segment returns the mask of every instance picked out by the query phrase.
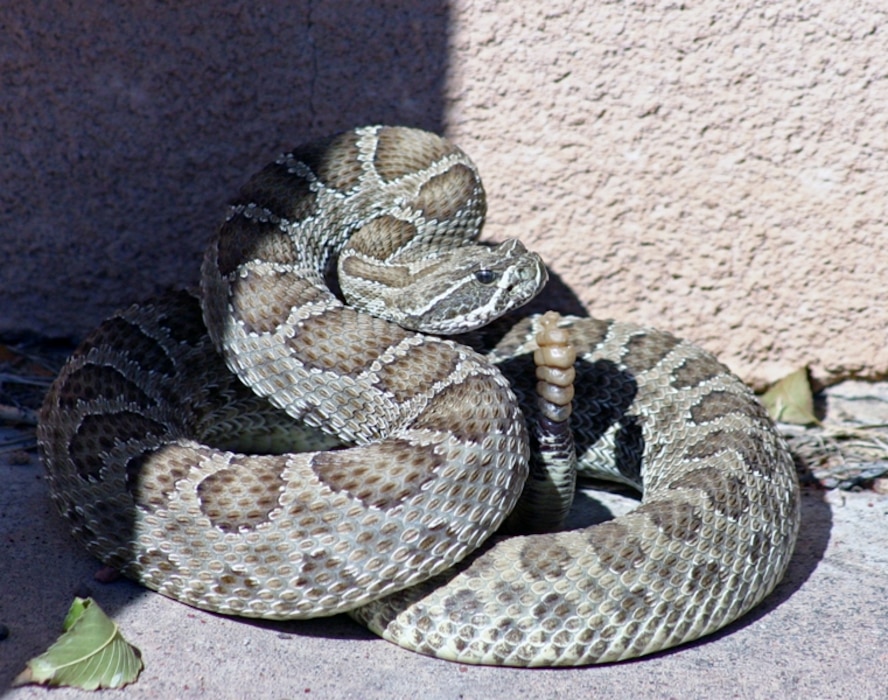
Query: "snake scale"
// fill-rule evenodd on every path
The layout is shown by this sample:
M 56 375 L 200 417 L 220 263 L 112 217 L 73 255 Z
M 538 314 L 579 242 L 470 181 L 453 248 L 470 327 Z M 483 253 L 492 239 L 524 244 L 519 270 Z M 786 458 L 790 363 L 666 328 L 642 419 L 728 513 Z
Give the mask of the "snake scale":
M 487 207 L 476 168 L 460 149 L 433 134 L 403 127 L 363 127 L 299 147 L 259 171 L 243 188 L 205 254 L 200 293 L 172 292 L 115 314 L 88 336 L 70 359 L 45 398 L 37 434 L 54 501 L 76 536 L 97 558 L 156 591 L 192 606 L 227 614 L 274 619 L 298 619 L 346 611 L 381 636 L 414 651 L 466 663 L 521 666 L 582 665 L 637 657 L 689 641 L 723 627 L 758 604 L 784 576 L 798 532 L 799 496 L 792 459 L 752 392 L 713 357 L 686 341 L 629 324 L 574 317 L 503 319 L 537 293 L 547 279 L 541 260 L 514 240 L 490 247 L 475 243 Z M 643 494 L 640 506 L 624 517 L 579 529 L 508 536 L 500 528 L 539 530 L 529 504 L 550 479 L 540 467 L 559 440 L 575 451 L 578 470 L 636 486 Z M 547 369 L 545 338 L 555 332 L 577 362 Z M 537 409 L 538 376 L 567 407 L 551 419 Z M 467 331 L 473 347 L 439 336 Z

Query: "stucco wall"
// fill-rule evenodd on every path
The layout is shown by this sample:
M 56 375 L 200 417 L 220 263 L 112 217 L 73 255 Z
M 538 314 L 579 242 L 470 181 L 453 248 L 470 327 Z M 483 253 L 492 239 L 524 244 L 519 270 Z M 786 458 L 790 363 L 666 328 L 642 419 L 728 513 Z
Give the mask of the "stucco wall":
M 178 2 L 174 8 L 143 3 L 4 3 L 0 74 L 0 332 L 79 336 L 108 312 L 166 286 L 195 283 L 202 245 L 239 183 L 283 148 L 303 140 L 365 122 L 405 123 L 446 132 L 468 151 L 481 168 L 489 198 L 488 237 L 518 236 L 538 251 L 595 315 L 620 318 L 670 329 L 711 348 L 748 380 L 761 384 L 807 362 L 820 380 L 854 373 L 873 378 L 888 375 L 888 233 L 888 50 L 888 13 L 877 0 L 792 2 L 591 2 L 572 0 L 490 2 L 396 2 L 223 3 Z

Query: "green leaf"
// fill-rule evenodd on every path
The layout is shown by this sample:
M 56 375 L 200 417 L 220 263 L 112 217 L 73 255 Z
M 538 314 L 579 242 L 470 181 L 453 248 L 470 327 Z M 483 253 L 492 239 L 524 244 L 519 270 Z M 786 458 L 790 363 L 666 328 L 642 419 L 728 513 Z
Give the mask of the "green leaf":
M 781 379 L 770 388 L 761 398 L 762 402 L 774 420 L 799 425 L 820 424 L 814 413 L 813 395 L 809 381 L 807 367 L 802 367 Z
M 138 676 L 143 667 L 140 652 L 124 640 L 117 626 L 92 599 L 75 598 L 63 623 L 63 634 L 45 653 L 30 660 L 26 668 L 12 683 L 16 686 L 30 683 L 74 687 L 87 690 L 101 688 L 118 688 L 133 682 Z

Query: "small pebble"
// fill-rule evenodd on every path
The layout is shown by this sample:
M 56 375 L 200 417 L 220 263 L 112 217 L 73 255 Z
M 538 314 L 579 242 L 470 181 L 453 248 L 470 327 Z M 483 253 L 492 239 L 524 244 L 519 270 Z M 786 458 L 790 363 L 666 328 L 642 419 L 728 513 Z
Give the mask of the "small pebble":
M 8 627 L 4 624 L 0 623 L 0 641 L 2 641 L 9 637 L 10 631 Z
M 7 456 L 7 460 L 10 465 L 17 465 L 19 466 L 31 464 L 31 455 L 27 452 L 23 450 L 19 450 L 8 454 Z
M 99 582 L 105 584 L 112 583 L 120 579 L 120 571 L 116 568 L 108 566 L 101 566 L 94 574 L 94 579 Z

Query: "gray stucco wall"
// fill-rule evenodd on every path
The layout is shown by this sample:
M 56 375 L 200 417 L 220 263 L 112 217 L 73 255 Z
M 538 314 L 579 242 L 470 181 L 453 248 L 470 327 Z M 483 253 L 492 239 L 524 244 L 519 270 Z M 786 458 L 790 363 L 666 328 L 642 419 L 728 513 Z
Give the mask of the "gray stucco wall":
M 885 227 L 888 217 L 888 15 L 880 2 L 702 2 L 464 1 L 240 3 L 2 2 L 0 45 L 0 333 L 78 337 L 110 311 L 169 286 L 196 283 L 202 246 L 240 182 L 284 147 L 363 122 L 403 123 L 448 133 L 477 161 L 489 192 L 488 238 L 518 236 L 538 251 L 594 314 L 656 325 L 703 343 L 755 384 L 772 380 L 806 362 L 822 380 L 853 374 L 875 378 L 888 374 L 888 250 Z

